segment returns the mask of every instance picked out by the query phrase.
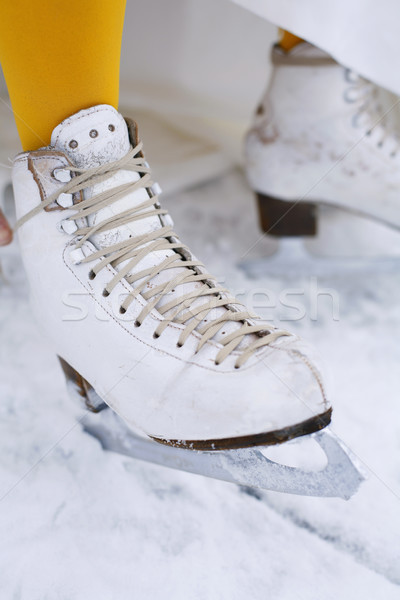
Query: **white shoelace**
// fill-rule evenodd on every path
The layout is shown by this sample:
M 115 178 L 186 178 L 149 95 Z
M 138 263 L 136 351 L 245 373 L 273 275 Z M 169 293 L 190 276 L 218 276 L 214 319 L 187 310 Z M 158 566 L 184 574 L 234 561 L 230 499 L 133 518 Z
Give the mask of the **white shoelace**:
M 360 125 L 364 116 L 367 127 L 366 135 L 371 135 L 374 130 L 379 130 L 379 136 L 376 145 L 381 148 L 387 143 L 390 145 L 390 156 L 395 157 L 400 150 L 400 139 L 397 133 L 391 130 L 386 117 L 390 110 L 385 113 L 381 105 L 377 86 L 367 80 L 356 73 L 349 69 L 345 69 L 345 80 L 349 85 L 346 89 L 344 95 L 345 100 L 350 103 L 356 103 L 358 106 L 354 121 L 354 125 Z
M 246 336 L 252 335 L 247 346 L 239 351 L 235 365 L 238 369 L 259 349 L 282 337 L 292 335 L 269 324 L 254 322 L 259 318 L 253 315 L 210 275 L 200 261 L 194 260 L 187 246 L 181 243 L 170 226 L 162 225 L 159 229 L 127 239 L 98 250 L 81 260 L 82 264 L 101 259 L 89 273 L 91 279 L 109 265 L 114 268 L 124 263 L 104 289 L 103 295 L 108 296 L 123 278 L 132 286 L 132 290 L 127 296 L 119 309 L 123 315 L 135 297 L 140 294 L 147 302 L 135 321 L 138 327 L 154 308 L 164 317 L 154 332 L 154 337 L 159 337 L 170 322 L 184 325 L 177 346 L 182 346 L 194 329 L 201 336 L 198 342 L 196 353 L 229 322 L 237 322 L 239 327 L 218 341 L 221 346 L 214 363 L 221 364 L 239 346 Z M 87 169 L 68 166 L 69 170 L 76 176 L 17 222 L 17 229 L 54 202 L 62 193 L 74 194 L 107 180 L 122 169 L 139 173 L 140 179 L 117 186 L 73 205 L 75 213 L 66 219 L 76 223 L 78 228 L 74 235 L 77 239 L 76 248 L 80 248 L 95 234 L 114 229 L 137 220 L 166 215 L 167 211 L 160 207 L 157 194 L 153 194 L 150 170 L 141 152 L 143 143 L 139 144 L 118 161 Z M 145 187 L 151 197 L 138 205 L 105 219 L 93 226 L 79 226 L 87 217 L 112 204 L 126 195 Z M 174 250 L 158 264 L 133 273 L 133 269 L 151 252 Z M 163 271 L 177 268 L 181 270 L 168 281 L 147 289 L 152 279 Z M 181 295 L 174 294 L 169 302 L 160 305 L 160 301 L 179 286 L 194 282 L 198 283 L 189 292 Z M 210 312 L 218 307 L 226 309 L 223 314 L 213 319 Z M 205 302 L 198 302 L 203 297 Z

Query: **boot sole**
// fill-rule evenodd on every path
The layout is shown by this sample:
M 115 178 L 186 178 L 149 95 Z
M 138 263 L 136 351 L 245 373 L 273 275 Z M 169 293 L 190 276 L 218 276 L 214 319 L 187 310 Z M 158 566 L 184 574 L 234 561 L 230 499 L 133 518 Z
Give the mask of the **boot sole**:
M 224 450 L 276 445 L 290 440 L 299 437 L 311 434 L 325 428 L 331 421 L 332 407 L 318 415 L 294 425 L 273 431 L 251 435 L 230 438 L 199 440 L 178 440 L 166 439 L 150 436 L 154 441 L 165 445 L 193 450 L 208 451 Z M 91 412 L 98 413 L 107 408 L 107 404 L 101 400 L 89 382 L 85 379 L 72 367 L 62 358 L 58 357 L 67 380 L 74 384 L 85 407 Z M 94 397 L 98 399 L 98 403 L 93 401 Z
M 314 433 L 323 429 L 330 424 L 331 420 L 332 408 L 321 414 L 291 426 L 280 429 L 274 431 L 245 436 L 229 438 L 202 440 L 167 440 L 151 436 L 153 440 L 166 445 L 193 450 L 206 451 L 228 450 L 244 448 L 249 448 L 257 446 L 268 446 L 280 444 L 296 438 Z

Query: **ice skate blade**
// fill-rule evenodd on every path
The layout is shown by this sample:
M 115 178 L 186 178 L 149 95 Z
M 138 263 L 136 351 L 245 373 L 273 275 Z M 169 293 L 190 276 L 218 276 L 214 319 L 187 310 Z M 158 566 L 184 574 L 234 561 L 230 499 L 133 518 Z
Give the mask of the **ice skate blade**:
M 397 226 L 364 213 L 331 203 L 296 202 L 279 199 L 257 193 L 261 227 L 265 234 L 282 240 L 284 245 L 291 238 L 301 238 L 304 242 L 304 247 L 313 255 L 320 257 L 335 258 L 358 259 L 358 265 L 362 264 L 360 259 L 375 260 L 400 258 L 400 230 Z
M 364 478 L 359 468 L 347 449 L 329 429 L 312 434 L 313 439 L 319 444 L 327 458 L 327 465 L 320 471 L 309 471 L 276 463 L 263 455 L 260 447 L 233 450 L 211 451 L 197 451 L 163 445 L 149 439 L 141 437 L 132 432 L 122 419 L 110 410 L 106 410 L 97 415 L 88 414 L 83 423 L 85 431 L 98 439 L 103 449 L 148 462 L 245 486 L 285 493 L 309 496 L 349 499 L 358 489 Z
M 273 277 L 292 276 L 299 277 L 313 275 L 323 277 L 356 273 L 360 274 L 376 272 L 397 272 L 400 265 L 400 256 L 382 257 L 347 257 L 317 256 L 309 253 L 302 238 L 281 238 L 278 251 L 270 256 L 245 260 L 239 263 L 239 267 L 250 279 L 258 279 L 262 277 Z
M 261 450 L 269 446 L 264 445 L 244 448 L 216 450 L 199 450 L 167 445 L 137 434 L 115 413 L 102 401 L 90 384 L 62 359 L 60 361 L 66 376 L 70 393 L 89 409 L 82 421 L 84 430 L 99 440 L 104 450 L 113 451 L 129 457 L 188 472 L 222 480 L 240 485 L 280 492 L 308 496 L 350 498 L 357 490 L 364 478 L 355 461 L 344 446 L 328 428 L 309 434 L 319 445 L 327 458 L 326 466 L 320 470 L 306 470 L 277 463 L 264 456 Z M 279 432 L 280 438 L 272 440 L 275 444 L 292 438 L 300 432 L 291 432 L 288 428 Z M 330 410 L 325 420 L 321 419 L 319 427 L 312 423 L 313 432 L 330 422 Z M 304 428 L 303 435 L 308 432 Z
M 318 234 L 313 238 L 304 239 L 305 246 L 310 253 L 321 257 L 336 258 L 376 260 L 400 258 L 400 230 L 380 221 L 373 220 L 372 218 L 327 205 L 320 205 L 318 209 Z

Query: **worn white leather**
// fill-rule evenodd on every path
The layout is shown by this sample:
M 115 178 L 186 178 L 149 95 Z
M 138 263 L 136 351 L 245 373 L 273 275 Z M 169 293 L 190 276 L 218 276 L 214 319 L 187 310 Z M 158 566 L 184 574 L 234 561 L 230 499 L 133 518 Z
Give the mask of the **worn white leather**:
M 367 216 L 396 228 L 400 227 L 400 146 L 395 134 L 384 125 L 383 110 L 377 105 L 376 88 L 333 61 L 324 63 L 328 57 L 324 52 L 305 42 L 286 54 L 276 46 L 271 54 L 277 59 L 271 80 L 246 138 L 246 167 L 250 185 L 258 192 L 285 200 L 300 200 L 329 204 Z M 304 64 L 295 64 L 296 60 L 300 62 L 304 59 Z
M 30 284 L 33 310 L 55 351 L 90 382 L 99 395 L 137 431 L 163 439 L 196 440 L 242 436 L 271 431 L 295 424 L 326 411 L 329 406 L 324 396 L 320 375 L 308 348 L 296 336 L 282 338 L 255 354 L 242 368 L 234 369 L 238 350 L 217 366 L 214 361 L 221 346 L 215 339 L 208 341 L 198 354 L 194 354 L 200 336 L 195 330 L 182 348 L 176 346 L 183 326 L 171 323 L 157 340 L 152 336 L 162 316 L 154 309 L 139 328 L 134 323 L 145 302 L 142 296 L 135 298 L 125 315 L 119 314 L 118 309 L 130 286 L 124 278 L 107 298 L 101 293 L 114 272 L 111 267 L 103 268 L 92 281 L 87 277 L 93 263 L 81 264 L 80 257 L 91 253 L 96 247 L 110 243 L 132 232 L 137 235 L 138 228 L 158 226 L 149 219 L 132 223 L 87 242 L 82 249 L 74 252 L 75 235 L 66 233 L 60 224 L 73 210 L 54 206 L 55 210 L 43 211 L 22 225 L 19 235 L 22 254 Z M 28 164 L 36 164 L 42 175 L 40 182 L 42 194 L 64 184 L 54 176 L 68 168 L 68 161 L 86 167 L 117 159 L 128 151 L 129 140 L 125 121 L 111 106 L 98 106 L 78 113 L 60 124 L 53 133 L 51 147 L 38 153 L 24 153 L 16 157 L 13 170 L 13 181 L 18 219 L 42 202 L 39 187 Z M 122 171 L 106 185 L 116 185 L 138 174 Z M 122 211 L 127 202 L 138 202 L 136 197 L 129 197 L 115 203 Z M 72 139 L 79 143 L 75 150 L 68 145 Z M 86 189 L 85 194 L 99 193 L 98 189 Z M 99 133 L 93 139 L 88 134 L 94 129 Z M 157 255 L 148 259 L 157 262 Z M 115 127 L 113 132 L 107 126 L 111 124 Z

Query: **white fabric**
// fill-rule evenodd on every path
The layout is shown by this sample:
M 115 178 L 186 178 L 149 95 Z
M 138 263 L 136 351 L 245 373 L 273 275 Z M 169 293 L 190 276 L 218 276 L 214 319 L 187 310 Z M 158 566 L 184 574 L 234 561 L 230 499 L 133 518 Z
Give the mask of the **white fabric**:
M 122 113 L 138 120 L 146 146 L 148 157 L 164 190 L 176 189 L 170 174 L 170 156 L 165 153 L 163 160 L 169 160 L 167 168 L 158 169 L 161 144 L 153 143 L 152 128 L 147 126 L 155 114 L 158 123 L 168 124 L 170 129 L 185 135 L 187 140 L 197 140 L 196 154 L 199 154 L 201 140 L 209 156 L 215 156 L 215 148 L 222 149 L 227 161 L 238 163 L 242 160 L 242 138 L 247 128 L 255 105 L 269 77 L 269 50 L 277 35 L 276 27 L 227 0 L 167 0 L 148 0 L 140 3 L 136 1 L 127 3 L 122 51 L 120 108 Z M 185 182 L 199 180 L 194 167 L 187 175 Z M 187 157 L 193 156 L 193 150 L 188 148 Z M 178 159 L 182 165 L 181 157 L 184 153 L 180 149 Z M 214 174 L 207 163 L 211 179 Z
M 400 72 L 399 68 L 400 44 L 399 26 L 400 20 L 400 3 L 396 0 L 351 0 L 336 0 L 332 2 L 324 2 L 318 0 L 248 0 L 232 0 L 236 3 L 275 24 L 288 30 L 327 51 L 341 63 L 356 70 L 365 77 L 395 93 L 400 94 Z
M 141 3 L 131 1 L 127 7 L 121 69 L 121 105 L 156 114 L 176 129 L 203 139 L 223 150 L 226 156 L 237 163 L 242 161 L 242 138 L 247 129 L 255 106 L 270 76 L 269 49 L 277 38 L 276 25 L 291 29 L 332 54 L 337 60 L 387 88 L 400 93 L 400 77 L 397 70 L 399 13 L 400 4 L 387 0 L 382 3 L 356 0 L 347 4 L 342 0 L 331 2 L 318 2 L 314 0 L 235 0 L 169 0 L 167 4 L 156 0 L 147 0 Z M 157 172 L 163 188 L 167 187 L 161 172 Z M 147 143 L 152 164 L 151 147 Z M 123 110 L 133 116 L 136 112 Z

